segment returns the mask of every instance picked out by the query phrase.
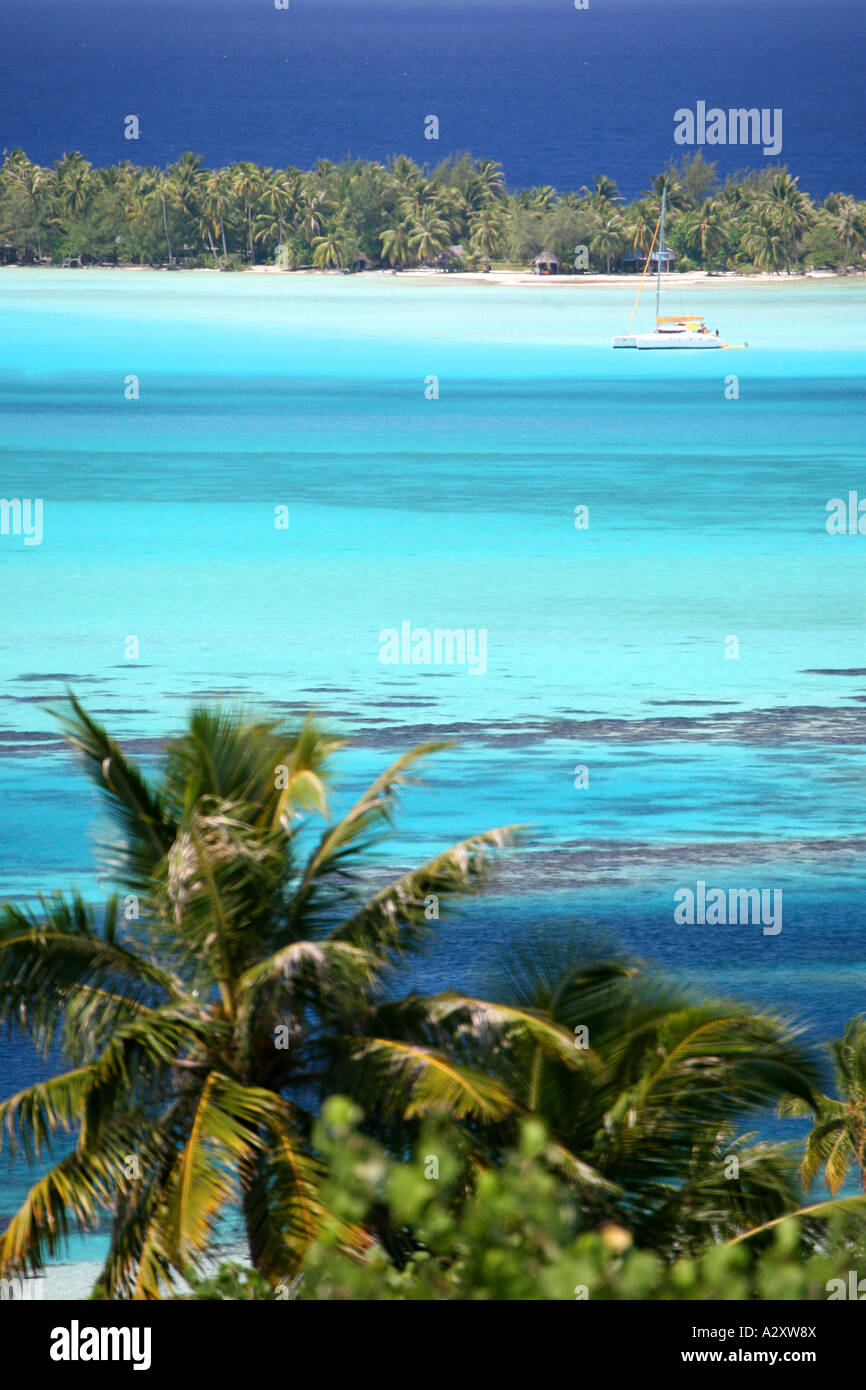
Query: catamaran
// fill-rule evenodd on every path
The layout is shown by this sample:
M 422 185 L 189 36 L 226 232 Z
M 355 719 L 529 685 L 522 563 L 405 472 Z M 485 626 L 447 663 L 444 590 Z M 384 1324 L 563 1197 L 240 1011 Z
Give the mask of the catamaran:
M 660 218 L 655 232 L 660 232 L 657 260 L 656 309 L 655 327 L 651 332 L 631 334 L 627 329 L 625 334 L 612 337 L 612 348 L 661 349 L 728 349 L 743 347 L 747 345 L 729 345 L 720 338 L 718 330 L 712 331 L 707 328 L 702 315 L 684 315 L 669 317 L 660 317 L 661 297 L 661 262 L 668 254 L 664 240 L 666 200 L 666 188 L 663 188 Z M 635 316 L 655 243 L 654 234 L 629 323 L 629 330 Z

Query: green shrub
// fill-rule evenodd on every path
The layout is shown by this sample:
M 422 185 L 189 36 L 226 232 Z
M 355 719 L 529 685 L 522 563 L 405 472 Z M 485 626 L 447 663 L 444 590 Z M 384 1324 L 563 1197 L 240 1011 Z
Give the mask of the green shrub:
M 428 1126 L 412 1159 L 398 1163 L 358 1132 L 359 1111 L 345 1098 L 331 1098 L 324 1110 L 314 1138 L 330 1169 L 324 1199 L 335 1215 L 309 1252 L 298 1280 L 289 1275 L 271 1290 L 253 1272 L 242 1286 L 237 1266 L 224 1266 L 219 1278 L 198 1285 L 193 1297 L 265 1297 L 323 1301 L 556 1300 L 826 1300 L 828 1281 L 856 1267 L 857 1251 L 845 1247 L 840 1234 L 826 1231 L 821 1254 L 808 1246 L 797 1217 L 784 1220 L 759 1250 L 744 1242 L 714 1246 L 701 1256 L 665 1263 L 657 1253 L 635 1248 L 628 1230 L 608 1222 L 593 1231 L 581 1231 L 573 1191 L 556 1171 L 557 1155 L 538 1120 L 525 1122 L 519 1147 L 499 1169 L 482 1171 L 469 1195 L 462 1189 L 466 1167 L 453 1133 Z M 359 1248 L 358 1228 L 367 1230 L 366 1248 Z

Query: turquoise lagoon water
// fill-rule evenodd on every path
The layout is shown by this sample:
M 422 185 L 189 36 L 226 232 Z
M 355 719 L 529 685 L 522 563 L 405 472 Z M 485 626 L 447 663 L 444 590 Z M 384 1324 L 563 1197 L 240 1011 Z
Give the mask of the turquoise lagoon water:
M 582 920 L 612 926 L 631 946 L 708 984 L 799 1014 L 819 1040 L 866 1006 L 866 933 L 862 924 L 866 537 L 827 535 L 826 501 L 865 487 L 866 283 L 818 281 L 671 289 L 669 312 L 698 312 L 748 351 L 699 354 L 613 353 L 608 340 L 628 322 L 634 287 L 504 286 L 432 279 L 7 270 L 0 271 L 0 416 L 3 496 L 44 498 L 43 544 L 0 536 L 3 618 L 0 630 L 0 894 L 24 897 L 73 882 L 98 895 L 92 840 L 99 827 L 96 800 L 61 746 L 48 708 L 68 685 L 146 760 L 195 699 L 229 694 L 294 715 L 312 707 L 347 737 L 337 809 L 402 746 L 437 733 L 461 743 L 431 766 L 428 785 L 408 794 L 388 865 L 405 864 L 480 827 L 517 821 L 531 825 L 525 848 L 505 865 L 497 891 L 450 920 L 405 982 L 424 989 L 485 987 L 529 924 L 557 933 Z M 673 922 L 673 891 L 702 879 L 723 887 L 782 888 L 784 930 L 766 937 L 759 926 L 681 928 Z M 487 630 L 487 670 L 382 664 L 379 633 L 401 625 Z M 2 1041 L 0 1067 L 5 1093 L 36 1075 L 35 1059 Z M 11 1210 L 24 1177 L 16 1168 L 0 1196 L 0 1210 Z M 289 507 L 289 530 L 274 529 L 276 506 Z M 575 530 L 575 507 L 589 507 L 589 529 Z M 129 375 L 139 378 L 139 400 L 123 396 Z M 139 659 L 124 656 L 130 635 L 139 638 Z M 586 767 L 590 785 L 575 788 L 575 768 Z

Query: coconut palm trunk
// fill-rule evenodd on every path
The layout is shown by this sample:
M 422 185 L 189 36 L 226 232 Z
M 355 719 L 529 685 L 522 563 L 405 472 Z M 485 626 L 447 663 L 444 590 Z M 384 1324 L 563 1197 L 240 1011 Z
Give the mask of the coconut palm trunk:
M 170 267 L 173 263 L 173 256 L 168 226 L 166 205 L 164 194 L 161 190 L 160 195 L 165 236 L 168 253 L 168 261 Z

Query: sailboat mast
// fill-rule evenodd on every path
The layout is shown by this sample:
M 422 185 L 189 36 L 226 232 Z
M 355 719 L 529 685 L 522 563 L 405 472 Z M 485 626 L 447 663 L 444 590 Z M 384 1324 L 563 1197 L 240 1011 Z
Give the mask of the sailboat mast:
M 656 318 L 658 321 L 660 314 L 661 272 L 661 259 L 664 248 L 665 211 L 666 203 L 666 184 L 663 188 L 661 208 L 660 237 L 658 253 L 657 272 L 657 285 Z

